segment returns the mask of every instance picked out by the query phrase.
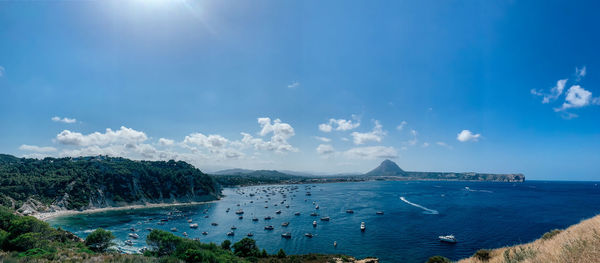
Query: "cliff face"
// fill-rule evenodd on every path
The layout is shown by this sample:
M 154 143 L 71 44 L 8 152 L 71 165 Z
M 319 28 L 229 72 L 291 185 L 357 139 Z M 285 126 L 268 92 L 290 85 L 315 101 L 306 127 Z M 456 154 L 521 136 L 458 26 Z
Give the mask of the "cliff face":
M 128 205 L 133 204 L 204 201 L 219 199 L 220 189 L 214 179 L 187 163 L 171 161 L 167 162 L 134 161 L 122 158 L 97 157 L 75 158 L 63 158 L 59 159 L 47 158 L 43 160 L 11 158 L 4 158 L 0 157 L 0 203 L 9 206 L 17 208 L 23 213 L 69 209 L 85 209 Z

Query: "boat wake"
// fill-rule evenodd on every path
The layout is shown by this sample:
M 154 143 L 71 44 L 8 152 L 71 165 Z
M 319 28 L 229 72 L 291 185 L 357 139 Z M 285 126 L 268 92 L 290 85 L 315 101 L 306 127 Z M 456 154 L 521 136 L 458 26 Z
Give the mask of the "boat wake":
M 430 209 L 425 207 L 418 204 L 413 203 L 407 200 L 403 197 L 400 197 L 400 201 L 401 200 L 406 203 L 413 206 L 423 209 L 425 214 L 438 214 L 440 213 L 436 210 Z
M 493 193 L 492 191 L 486 190 L 479 190 L 471 189 L 468 187 L 463 188 L 467 191 L 472 192 L 480 192 Z

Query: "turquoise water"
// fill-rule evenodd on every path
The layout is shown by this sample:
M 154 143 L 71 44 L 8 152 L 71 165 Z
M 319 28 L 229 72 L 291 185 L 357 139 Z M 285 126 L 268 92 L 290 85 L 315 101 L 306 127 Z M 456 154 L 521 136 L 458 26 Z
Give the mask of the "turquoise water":
M 119 245 L 128 251 L 135 251 L 145 245 L 146 228 L 169 230 L 174 227 L 178 230 L 175 234 L 181 236 L 184 231 L 192 238 L 198 238 L 202 241 L 219 243 L 226 239 L 236 242 L 251 232 L 259 247 L 273 254 L 281 247 L 289 254 L 316 253 L 341 253 L 359 257 L 376 256 L 384 262 L 424 262 L 429 256 L 442 255 L 454 260 L 470 256 L 479 248 L 492 248 L 530 241 L 538 238 L 544 233 L 555 228 L 563 228 L 600 213 L 600 188 L 596 182 L 558 182 L 532 181 L 521 183 L 415 181 L 411 182 L 376 181 L 371 182 L 295 185 L 260 186 L 224 189 L 225 196 L 222 200 L 204 205 L 118 211 L 78 215 L 53 219 L 49 222 L 54 226 L 60 226 L 84 238 L 92 229 L 100 227 L 113 231 L 117 237 Z M 454 233 L 459 242 L 455 244 L 440 243 L 437 236 Z M 127 240 L 132 227 L 139 236 L 132 246 L 123 245 L 123 241 Z M 200 226 L 196 229 L 189 228 L 188 218 Z M 239 209 L 244 209 L 243 219 L 239 219 L 235 212 Z M 283 232 L 290 232 L 293 236 L 289 239 L 280 237 Z M 360 222 L 365 222 L 367 230 L 360 232 Z M 274 225 L 274 230 L 264 230 L 265 225 Z M 330 216 L 329 222 L 319 220 L 324 216 Z M 313 238 L 304 237 L 304 233 L 313 233 Z M 160 219 L 168 219 L 163 226 L 159 224 Z M 226 236 L 229 231 L 234 231 L 235 236 Z M 346 213 L 346 209 L 353 209 L 353 214 Z M 319 213 L 317 217 L 309 216 L 313 212 Z M 287 227 L 280 226 L 284 222 L 290 222 Z M 317 220 L 317 228 L 312 225 L 313 220 Z M 383 211 L 384 215 L 377 215 L 376 211 Z M 263 220 L 267 216 L 272 216 L 272 220 Z M 253 217 L 259 218 L 258 222 L 251 221 Z M 317 211 L 313 203 L 320 205 Z M 216 222 L 219 226 L 212 226 L 211 222 Z M 202 235 L 203 230 L 209 234 Z

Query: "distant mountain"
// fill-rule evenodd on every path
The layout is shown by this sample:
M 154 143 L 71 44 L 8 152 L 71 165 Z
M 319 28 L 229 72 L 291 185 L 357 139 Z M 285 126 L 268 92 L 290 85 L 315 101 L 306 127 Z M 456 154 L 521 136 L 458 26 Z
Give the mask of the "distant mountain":
M 243 174 L 248 174 L 253 172 L 256 170 L 245 169 L 235 168 L 233 169 L 229 169 L 221 170 L 214 172 L 210 173 L 212 174 L 215 175 L 224 175 Z
M 486 173 L 464 172 L 427 172 L 405 171 L 400 168 L 397 164 L 390 160 L 385 160 L 376 168 L 365 174 L 364 176 L 371 177 L 376 177 L 393 180 L 446 180 L 469 181 L 488 181 L 511 182 L 522 182 L 525 180 L 525 176 L 519 173 L 513 174 L 494 174 Z
M 396 163 L 388 159 L 386 159 L 376 168 L 365 174 L 365 175 L 370 176 L 406 176 L 406 172 L 399 167 Z

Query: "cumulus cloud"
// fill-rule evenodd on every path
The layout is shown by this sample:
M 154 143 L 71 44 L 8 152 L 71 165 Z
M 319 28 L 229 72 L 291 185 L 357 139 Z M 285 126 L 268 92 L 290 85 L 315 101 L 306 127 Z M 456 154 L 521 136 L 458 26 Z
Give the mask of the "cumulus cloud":
M 91 146 L 93 145 L 100 146 L 112 144 L 137 144 L 145 141 L 148 139 L 145 133 L 140 131 L 137 131 L 133 129 L 122 126 L 116 132 L 109 128 L 106 129 L 105 133 L 96 132 L 85 135 L 81 133 L 68 130 L 64 130 L 56 136 L 56 141 L 64 145 L 87 146 Z
M 481 135 L 472 133 L 470 130 L 462 130 L 457 136 L 457 140 L 461 142 L 465 142 L 469 141 L 476 142 L 480 139 Z
M 330 142 L 331 140 L 330 138 L 315 136 L 314 137 L 314 138 L 320 141 L 325 142 Z
M 335 151 L 332 145 L 326 144 L 320 144 L 316 149 L 316 150 L 319 155 L 329 155 L 335 153 Z
M 398 131 L 402 131 L 403 129 L 407 124 L 407 123 L 406 121 L 402 121 L 396 128 Z
M 61 118 L 57 116 L 55 116 L 50 119 L 55 122 L 60 122 L 69 124 L 76 123 L 77 121 L 77 120 L 73 118 L 69 118 L 67 117 Z
M 393 158 L 397 158 L 398 154 L 396 150 L 392 147 L 378 146 L 371 146 L 367 147 L 358 147 L 352 148 L 342 153 L 344 156 L 351 159 L 370 159 Z
M 164 146 L 171 146 L 175 144 L 174 140 L 164 138 L 160 138 L 158 141 L 159 145 Z
M 563 92 L 565 86 L 567 81 L 567 79 L 562 79 L 557 81 L 556 85 L 552 88 L 551 88 L 549 93 L 544 92 L 533 89 L 531 89 L 531 93 L 534 95 L 543 97 L 542 102 L 542 103 L 546 104 L 557 99 Z
M 379 122 L 380 121 L 375 120 L 375 125 L 372 131 L 367 133 L 353 132 L 350 134 L 352 135 L 354 144 L 359 145 L 363 144 L 370 141 L 381 142 L 382 138 L 386 135 L 385 131 L 383 131 L 382 126 Z
M 57 150 L 56 148 L 52 147 L 43 147 L 32 145 L 28 145 L 24 144 L 20 146 L 19 149 L 25 151 L 41 153 L 56 152 Z
M 586 67 L 586 66 L 581 67 L 583 68 L 577 68 L 576 66 L 575 72 L 576 80 L 579 81 L 584 77 L 585 77 L 587 72 Z
M 579 108 L 593 104 L 600 104 L 600 98 L 593 98 L 591 92 L 585 89 L 578 85 L 574 85 L 569 88 L 566 94 L 565 100 L 561 107 L 553 109 L 556 111 L 562 111 L 571 108 Z
M 334 129 L 337 131 L 346 131 L 354 129 L 360 126 L 360 122 L 358 121 L 358 117 L 355 115 L 351 115 L 354 120 L 339 119 L 335 119 L 331 118 L 327 123 L 319 124 L 319 130 L 323 131 L 324 132 L 330 132 Z
M 215 149 L 224 147 L 229 141 L 221 135 L 209 135 L 207 136 L 201 133 L 192 133 L 184 138 L 183 143 L 190 146 L 193 145 L 202 147 L 210 149 Z
M 296 81 L 292 83 L 287 86 L 287 87 L 291 89 L 296 88 L 300 86 L 300 83 Z
M 263 136 L 272 135 L 268 141 L 266 141 L 261 138 L 257 138 L 247 133 L 242 132 L 241 134 L 243 137 L 241 141 L 242 145 L 255 147 L 255 149 L 273 151 L 277 153 L 294 152 L 299 151 L 289 143 L 288 139 L 295 135 L 294 129 L 290 124 L 284 123 L 279 119 L 272 120 L 269 118 L 263 117 L 265 118 L 258 118 L 258 122 L 262 128 L 258 135 Z

